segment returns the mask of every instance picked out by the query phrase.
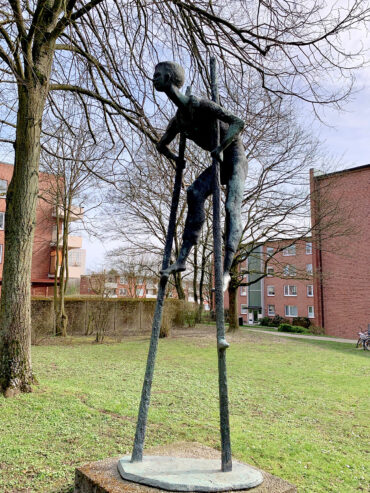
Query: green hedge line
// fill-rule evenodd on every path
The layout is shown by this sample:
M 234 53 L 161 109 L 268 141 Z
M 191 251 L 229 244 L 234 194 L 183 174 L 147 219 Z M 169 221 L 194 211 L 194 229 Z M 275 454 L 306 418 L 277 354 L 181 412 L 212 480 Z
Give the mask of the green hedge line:
M 96 328 L 97 315 L 99 311 L 100 325 L 104 324 L 105 334 L 119 338 L 133 334 L 148 333 L 151 329 L 156 299 L 127 298 L 108 298 L 103 300 L 97 296 L 66 296 L 65 307 L 68 318 L 68 335 L 92 335 Z M 53 298 L 45 297 L 33 297 L 31 302 L 32 318 L 32 340 L 36 345 L 40 340 L 55 334 L 55 325 L 53 303 Z M 172 327 L 184 326 L 190 312 L 194 312 L 194 305 L 185 301 L 176 299 L 166 299 L 164 305 L 163 320 L 162 325 L 164 330 L 168 333 Z M 102 321 L 102 311 L 105 314 Z

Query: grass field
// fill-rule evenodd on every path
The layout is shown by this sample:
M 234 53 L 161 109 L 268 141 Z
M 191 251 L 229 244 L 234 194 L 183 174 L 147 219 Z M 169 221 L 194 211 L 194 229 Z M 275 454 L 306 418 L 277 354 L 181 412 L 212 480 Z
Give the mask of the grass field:
M 351 344 L 290 339 L 254 332 L 242 331 L 231 338 L 228 353 L 228 370 L 233 456 L 297 484 L 300 492 L 345 492 L 368 491 L 368 449 L 369 400 L 368 383 L 370 353 L 355 349 Z M 87 462 L 118 455 L 130 454 L 149 340 L 142 338 L 116 343 L 97 345 L 85 340 L 68 340 L 69 344 L 33 347 L 33 365 L 40 383 L 34 393 L 7 400 L 0 397 L 0 492 L 72 492 L 74 468 Z M 146 444 L 151 446 L 179 441 L 196 441 L 219 448 L 217 366 L 213 327 L 190 332 L 180 331 L 172 338 L 160 341 Z

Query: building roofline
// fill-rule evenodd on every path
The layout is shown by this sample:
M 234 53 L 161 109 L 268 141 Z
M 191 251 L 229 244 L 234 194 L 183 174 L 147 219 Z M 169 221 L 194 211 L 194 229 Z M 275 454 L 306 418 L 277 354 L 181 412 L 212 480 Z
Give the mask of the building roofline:
M 342 174 L 347 173 L 360 171 L 365 169 L 370 168 L 370 164 L 366 164 L 366 165 L 359 166 L 351 168 L 349 168 L 333 172 L 325 174 L 320 174 L 315 176 L 315 170 L 313 170 L 313 177 L 318 180 L 333 176 Z

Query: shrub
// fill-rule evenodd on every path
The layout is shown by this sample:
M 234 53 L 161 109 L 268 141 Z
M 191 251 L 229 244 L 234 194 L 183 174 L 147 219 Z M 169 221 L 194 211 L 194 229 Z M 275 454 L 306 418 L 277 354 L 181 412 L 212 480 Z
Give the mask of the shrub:
M 171 327 L 171 323 L 170 322 L 169 317 L 167 314 L 163 314 L 161 327 L 160 328 L 159 338 L 166 338 L 170 336 Z
M 325 331 L 323 327 L 311 325 L 308 330 L 309 330 L 309 333 L 316 335 L 324 335 L 325 333 Z
M 273 318 L 266 316 L 261 319 L 260 318 L 259 324 L 264 326 L 273 327 L 278 327 L 280 324 L 289 323 L 289 320 L 279 315 L 275 315 Z
M 308 333 L 307 329 L 301 326 L 298 326 L 292 325 L 288 323 L 283 323 L 279 325 L 278 330 L 279 331 L 283 332 L 296 333 Z
M 292 321 L 292 325 L 299 326 L 303 327 L 308 328 L 310 327 L 311 323 L 310 319 L 307 317 L 294 317 Z

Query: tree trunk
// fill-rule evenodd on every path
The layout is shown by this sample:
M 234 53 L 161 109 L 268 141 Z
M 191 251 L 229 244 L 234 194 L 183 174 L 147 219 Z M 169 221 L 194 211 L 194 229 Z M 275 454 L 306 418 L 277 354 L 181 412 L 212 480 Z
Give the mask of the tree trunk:
M 32 371 L 30 350 L 31 346 L 31 273 L 32 251 L 38 193 L 38 175 L 40 151 L 40 137 L 42 116 L 46 94 L 43 95 L 42 87 L 28 87 L 19 85 L 19 107 L 17 119 L 17 126 L 14 173 L 8 189 L 6 204 L 5 247 L 3 281 L 1 297 L 0 368 L 0 387 L 5 396 L 11 396 L 21 392 L 30 392 L 34 379 Z
M 239 329 L 238 314 L 238 308 L 237 297 L 238 287 L 233 286 L 231 281 L 228 289 L 229 299 L 229 327 L 228 332 L 234 332 Z
M 182 277 L 180 272 L 176 272 L 174 276 L 176 291 L 177 291 L 178 299 L 185 300 L 185 293 L 183 287 L 182 281 Z
M 43 112 L 47 95 L 54 48 L 52 41 L 48 47 L 44 46 L 42 51 L 34 53 L 34 59 L 38 63 L 32 66 L 26 64 L 25 79 L 18 83 L 18 107 L 14 171 L 8 190 L 6 202 L 5 247 L 0 313 L 0 391 L 9 397 L 21 392 L 30 392 L 35 381 L 32 370 L 31 359 L 31 274 L 32 252 L 38 194 L 38 183 L 40 151 L 40 138 Z

